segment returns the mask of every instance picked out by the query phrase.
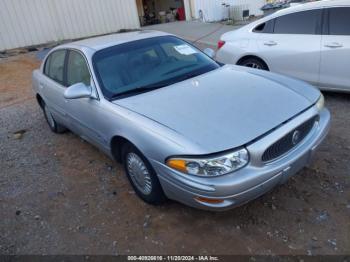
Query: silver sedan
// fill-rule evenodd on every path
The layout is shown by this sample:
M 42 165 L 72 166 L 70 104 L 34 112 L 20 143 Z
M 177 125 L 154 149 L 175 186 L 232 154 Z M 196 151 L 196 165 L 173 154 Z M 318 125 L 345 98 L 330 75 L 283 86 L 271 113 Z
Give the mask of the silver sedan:
M 213 52 L 206 49 L 206 54 L 176 36 L 152 31 L 140 31 L 99 37 L 58 46 L 47 55 L 40 69 L 33 72 L 33 87 L 39 104 L 52 131 L 60 134 L 69 129 L 102 150 L 112 158 L 123 163 L 127 175 L 138 196 L 149 204 L 159 204 L 169 198 L 194 207 L 213 210 L 225 210 L 247 202 L 261 195 L 282 183 L 309 163 L 316 149 L 328 133 L 331 113 L 324 107 L 324 98 L 317 89 L 303 82 L 272 73 L 250 68 L 219 64 L 212 59 Z

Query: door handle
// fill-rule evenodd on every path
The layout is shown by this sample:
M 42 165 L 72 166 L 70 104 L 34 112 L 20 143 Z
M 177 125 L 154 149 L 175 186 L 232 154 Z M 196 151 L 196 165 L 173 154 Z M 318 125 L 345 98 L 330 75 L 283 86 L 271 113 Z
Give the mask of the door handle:
M 338 48 L 343 47 L 343 45 L 339 43 L 335 42 L 333 42 L 331 43 L 325 44 L 325 47 L 334 48 Z
M 264 45 L 269 46 L 274 46 L 278 44 L 274 41 L 267 41 L 269 42 L 265 42 Z

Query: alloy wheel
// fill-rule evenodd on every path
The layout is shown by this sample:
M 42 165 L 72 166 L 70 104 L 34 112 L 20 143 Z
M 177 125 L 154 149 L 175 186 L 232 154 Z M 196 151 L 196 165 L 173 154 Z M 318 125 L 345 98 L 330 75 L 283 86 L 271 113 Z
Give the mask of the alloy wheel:
M 262 69 L 262 66 L 259 64 L 254 62 L 251 62 L 244 64 L 244 66 L 257 69 Z

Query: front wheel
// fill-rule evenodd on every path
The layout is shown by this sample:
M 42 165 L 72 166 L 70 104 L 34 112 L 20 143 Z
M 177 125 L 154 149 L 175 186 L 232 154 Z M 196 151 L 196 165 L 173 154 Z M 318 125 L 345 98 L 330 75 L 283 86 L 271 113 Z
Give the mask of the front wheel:
M 257 58 L 248 58 L 239 62 L 238 65 L 248 67 L 257 69 L 264 70 L 268 71 L 269 70 L 266 64 L 261 60 Z
M 149 204 L 158 205 L 164 202 L 166 198 L 162 189 L 160 183 L 156 174 L 152 167 L 148 161 L 137 148 L 130 144 L 126 144 L 123 148 L 123 162 L 125 171 L 130 182 L 135 191 L 139 197 Z

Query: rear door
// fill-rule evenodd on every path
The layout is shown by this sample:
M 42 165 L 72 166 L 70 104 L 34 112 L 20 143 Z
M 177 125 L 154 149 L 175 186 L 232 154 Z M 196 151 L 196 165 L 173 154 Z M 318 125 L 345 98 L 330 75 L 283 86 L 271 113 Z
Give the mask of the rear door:
M 284 15 L 271 20 L 266 23 L 266 29 L 262 26 L 256 28 L 262 31 L 258 40 L 258 44 L 259 52 L 267 63 L 271 71 L 298 78 L 318 85 L 320 57 L 322 10 L 308 10 Z
M 322 39 L 322 44 L 320 76 L 320 86 L 326 88 L 332 88 L 346 90 L 350 91 L 350 7 L 338 7 L 336 8 L 331 8 L 327 9 L 325 18 L 326 22 L 326 25 Z
M 45 102 L 47 106 L 48 106 L 56 121 L 65 125 L 68 127 L 69 126 L 69 122 L 67 118 L 66 105 L 64 96 L 64 92 L 66 89 L 64 75 L 64 69 L 67 51 L 64 49 L 52 52 L 47 58 L 45 62 L 44 69 L 44 75 L 39 81 L 39 86 L 40 92 L 43 96 Z

